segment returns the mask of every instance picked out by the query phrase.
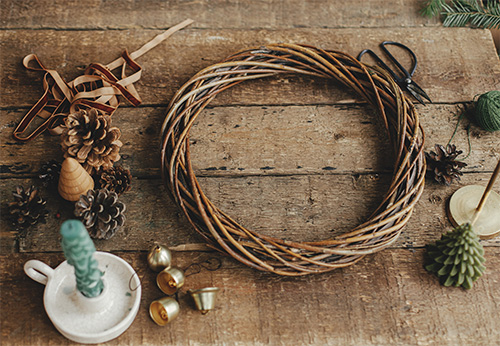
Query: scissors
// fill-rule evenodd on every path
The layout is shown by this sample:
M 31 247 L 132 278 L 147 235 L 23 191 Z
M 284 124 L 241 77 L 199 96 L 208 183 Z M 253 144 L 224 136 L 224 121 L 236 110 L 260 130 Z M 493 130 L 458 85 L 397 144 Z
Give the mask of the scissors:
M 417 67 L 417 60 L 416 56 L 412 50 L 406 46 L 398 42 L 389 41 L 385 41 L 380 44 L 382 50 L 394 64 L 399 69 L 400 73 L 397 73 L 387 66 L 378 55 L 368 48 L 360 52 L 357 58 L 359 61 L 364 54 L 368 54 L 387 71 L 399 86 L 410 93 L 417 101 L 424 105 L 425 105 L 423 98 L 424 98 L 430 102 L 432 102 L 428 95 L 426 93 L 417 83 L 412 80 L 412 77 Z M 410 55 L 412 59 L 413 65 L 410 71 L 406 70 L 390 52 L 387 48 L 388 45 L 397 46 L 407 51 Z

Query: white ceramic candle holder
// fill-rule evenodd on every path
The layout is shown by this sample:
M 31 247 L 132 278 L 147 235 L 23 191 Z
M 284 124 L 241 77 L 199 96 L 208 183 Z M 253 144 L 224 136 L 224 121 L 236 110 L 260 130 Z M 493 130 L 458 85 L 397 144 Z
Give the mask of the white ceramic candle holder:
M 48 316 L 59 332 L 67 338 L 76 342 L 89 344 L 106 342 L 119 336 L 129 327 L 137 315 L 141 298 L 141 291 L 140 280 L 131 266 L 121 258 L 106 252 L 95 252 L 94 255 L 99 264 L 99 268 L 104 274 L 102 278 L 104 286 L 102 293 L 94 298 L 84 297 L 76 287 L 76 280 L 73 267 L 64 261 L 57 268 L 53 269 L 41 261 L 31 260 L 25 263 L 24 269 L 26 274 L 34 280 L 46 286 L 44 292 L 44 305 Z

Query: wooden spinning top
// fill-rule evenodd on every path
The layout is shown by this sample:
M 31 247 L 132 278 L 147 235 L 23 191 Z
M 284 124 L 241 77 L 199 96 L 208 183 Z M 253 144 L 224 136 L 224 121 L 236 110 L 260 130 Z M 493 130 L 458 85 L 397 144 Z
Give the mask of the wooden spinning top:
M 89 190 L 94 188 L 94 182 L 92 178 L 89 174 L 74 158 L 67 157 L 62 164 L 58 187 L 59 194 L 65 199 L 69 201 L 77 201 L 81 195 L 85 194 Z
M 500 195 L 492 190 L 493 185 L 500 172 L 500 159 L 486 187 L 475 185 L 471 185 L 463 187 L 455 192 L 450 199 L 448 213 L 451 222 L 455 226 L 468 222 L 472 224 L 474 230 L 481 239 L 489 239 L 494 237 L 500 233 Z

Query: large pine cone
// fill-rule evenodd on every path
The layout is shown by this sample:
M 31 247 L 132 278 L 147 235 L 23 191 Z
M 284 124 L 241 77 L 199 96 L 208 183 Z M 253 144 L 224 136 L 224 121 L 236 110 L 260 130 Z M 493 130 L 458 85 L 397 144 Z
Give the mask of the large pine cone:
M 11 222 L 15 229 L 19 231 L 25 230 L 26 228 L 39 222 L 45 222 L 48 212 L 45 208 L 47 201 L 38 195 L 38 190 L 33 186 L 32 186 L 26 190 L 22 186 L 18 186 L 13 194 L 16 201 L 9 203 L 9 210 Z
M 68 115 L 65 121 L 65 129 L 63 132 L 61 145 L 64 152 L 64 157 L 74 157 L 91 175 L 94 170 L 99 170 L 101 167 L 108 168 L 112 167 L 114 162 L 120 159 L 119 151 L 122 143 L 119 139 L 121 135 L 120 130 L 116 127 L 111 127 L 111 116 L 105 114 L 93 108 L 78 111 Z
M 117 200 L 118 196 L 115 192 L 111 192 L 106 189 L 89 190 L 86 195 L 82 195 L 79 200 L 75 203 L 75 216 L 79 217 L 87 228 L 91 237 L 99 239 L 109 239 L 122 227 L 125 221 L 125 215 L 123 214 L 126 209 L 125 204 Z

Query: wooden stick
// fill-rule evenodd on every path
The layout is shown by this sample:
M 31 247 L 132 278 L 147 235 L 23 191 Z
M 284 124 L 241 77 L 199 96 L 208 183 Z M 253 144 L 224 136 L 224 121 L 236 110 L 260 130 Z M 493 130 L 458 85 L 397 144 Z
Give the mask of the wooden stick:
M 471 224 L 474 224 L 483 208 L 486 201 L 498 176 L 500 172 L 500 158 L 495 169 L 482 196 L 480 201 L 477 207 L 476 207 L 474 219 L 472 220 Z

